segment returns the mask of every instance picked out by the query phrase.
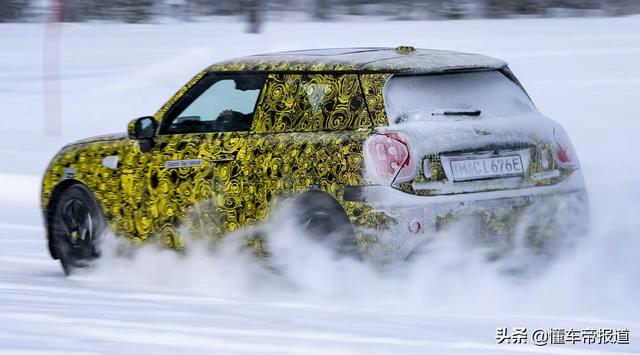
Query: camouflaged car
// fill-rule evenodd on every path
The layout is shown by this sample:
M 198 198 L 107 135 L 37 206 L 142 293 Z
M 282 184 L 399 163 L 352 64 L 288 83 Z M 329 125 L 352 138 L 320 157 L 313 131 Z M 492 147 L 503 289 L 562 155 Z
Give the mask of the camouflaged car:
M 504 61 L 485 56 L 457 52 L 400 47 L 308 50 L 251 56 L 214 64 L 185 84 L 155 115 L 130 121 L 127 134 L 103 136 L 72 143 L 57 153 L 43 177 L 42 204 L 51 255 L 60 260 L 67 273 L 100 255 L 95 243 L 104 227 L 139 244 L 154 239 L 178 250 L 183 244 L 183 231 L 219 238 L 234 230 L 268 221 L 275 208 L 286 201 L 295 206 L 293 215 L 313 238 L 330 240 L 338 253 L 368 255 L 383 259 L 405 257 L 450 222 L 467 216 L 479 222 L 480 235 L 507 240 L 522 213 L 543 201 L 547 209 L 526 228 L 534 245 L 543 231 L 561 222 L 582 223 L 577 219 L 587 204 L 584 181 L 571 142 L 559 124 L 541 115 Z M 257 250 L 268 250 L 259 236 L 246 242 Z

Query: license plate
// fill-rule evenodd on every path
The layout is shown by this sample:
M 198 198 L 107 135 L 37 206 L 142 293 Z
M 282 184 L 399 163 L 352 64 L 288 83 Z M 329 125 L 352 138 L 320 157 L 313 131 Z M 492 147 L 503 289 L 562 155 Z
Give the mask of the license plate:
M 522 176 L 524 172 L 520 155 L 510 155 L 506 156 L 479 158 L 474 158 L 454 160 L 450 161 L 451 170 L 453 174 L 453 181 L 466 181 L 470 180 L 507 177 Z

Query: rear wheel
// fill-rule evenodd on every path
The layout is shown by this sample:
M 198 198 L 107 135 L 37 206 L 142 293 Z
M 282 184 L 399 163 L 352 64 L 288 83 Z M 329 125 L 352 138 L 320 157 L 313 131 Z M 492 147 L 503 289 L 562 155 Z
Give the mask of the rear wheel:
M 301 196 L 296 200 L 294 213 L 298 223 L 305 231 L 308 236 L 331 250 L 338 256 L 345 256 L 360 257 L 360 251 L 352 224 L 339 204 L 332 197 L 320 192 L 310 192 Z
M 68 275 L 78 268 L 88 267 L 92 261 L 99 257 L 99 252 L 97 248 L 97 241 L 104 228 L 103 217 L 99 206 L 88 189 L 84 186 L 77 184 L 66 189 L 59 198 L 53 210 L 51 236 L 57 255 L 66 274 Z

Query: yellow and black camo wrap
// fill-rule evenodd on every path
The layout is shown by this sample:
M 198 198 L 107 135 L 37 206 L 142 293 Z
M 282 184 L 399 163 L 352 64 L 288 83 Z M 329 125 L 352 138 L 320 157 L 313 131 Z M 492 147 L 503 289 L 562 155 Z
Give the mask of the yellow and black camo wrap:
M 372 128 L 372 122 L 366 109 L 365 99 L 356 74 L 294 74 L 270 74 L 264 88 L 260 104 L 257 109 L 253 131 L 259 133 L 308 132 L 333 131 L 346 131 L 361 128 Z
M 137 243 L 153 239 L 160 240 L 172 247 L 181 247 L 180 231 L 186 229 L 190 232 L 219 238 L 227 232 L 265 221 L 278 201 L 298 195 L 313 188 L 326 192 L 342 204 L 349 218 L 357 224 L 380 224 L 380 220 L 368 215 L 370 208 L 362 202 L 343 201 L 344 186 L 360 186 L 365 184 L 363 146 L 373 127 L 384 124 L 384 110 L 377 112 L 372 121 L 367 105 L 380 110 L 383 98 L 372 98 L 367 95 L 381 95 L 382 89 L 373 86 L 383 84 L 389 74 L 380 74 L 380 79 L 368 73 L 363 85 L 370 94 L 365 95 L 356 74 L 318 73 L 271 73 L 261 94 L 254 117 L 252 131 L 198 134 L 158 135 L 150 151 L 142 152 L 137 141 L 123 137 L 116 140 L 88 141 L 66 147 L 55 157 L 45 175 L 43 183 L 42 206 L 47 209 L 55 188 L 63 181 L 76 181 L 90 187 L 102 208 L 107 222 L 117 234 L 127 236 Z M 159 122 L 176 102 L 207 73 L 198 74 L 175 94 L 154 116 Z M 167 162 L 184 160 L 198 162 L 191 166 L 178 168 L 168 167 Z M 103 165 L 103 159 L 109 156 L 118 156 L 118 166 L 114 169 Z M 73 176 L 66 175 L 69 168 L 74 170 Z
M 386 83 L 391 76 L 391 74 L 367 73 L 359 76 L 366 99 L 366 103 L 373 123 L 375 127 L 388 125 L 388 120 L 384 106 L 383 90 Z
M 106 221 L 116 233 L 141 243 L 154 238 L 178 249 L 182 244 L 181 231 L 219 238 L 228 232 L 265 221 L 280 201 L 316 188 L 331 195 L 341 204 L 349 219 L 363 231 L 386 226 L 390 221 L 384 213 L 374 211 L 364 202 L 344 199 L 345 188 L 365 185 L 363 146 L 375 127 L 388 126 L 383 97 L 384 85 L 393 73 L 431 73 L 463 69 L 499 69 L 506 63 L 492 58 L 444 51 L 412 50 L 403 47 L 397 50 L 361 49 L 338 56 L 309 54 L 303 57 L 289 56 L 257 56 L 213 65 L 197 75 L 179 90 L 154 116 L 159 123 L 184 95 L 206 75 L 222 72 L 261 72 L 269 76 L 258 100 L 250 132 L 157 135 L 150 151 L 141 151 L 138 141 L 125 137 L 82 141 L 64 148 L 54 157 L 44 176 L 41 203 L 46 213 L 58 190 L 70 183 L 82 183 L 92 191 L 102 208 Z M 118 157 L 118 166 L 102 163 L 106 157 Z M 189 161 L 188 166 L 176 167 L 166 164 L 173 161 Z M 366 233 L 361 233 L 359 242 L 364 249 L 369 240 Z

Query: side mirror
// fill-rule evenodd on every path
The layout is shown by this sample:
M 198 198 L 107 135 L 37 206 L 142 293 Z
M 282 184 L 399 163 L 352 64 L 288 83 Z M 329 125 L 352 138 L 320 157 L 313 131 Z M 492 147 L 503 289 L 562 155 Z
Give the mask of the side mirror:
M 153 139 L 155 136 L 157 130 L 158 124 L 154 117 L 150 116 L 144 116 L 131 121 L 128 126 L 128 134 L 130 139 L 134 139 L 139 141 L 140 145 L 140 149 L 144 152 L 148 151 L 152 148 L 153 144 Z
M 152 139 L 155 135 L 157 127 L 157 122 L 154 117 L 150 116 L 144 116 L 131 121 L 128 126 L 128 133 L 130 138 L 139 140 L 146 139 Z

